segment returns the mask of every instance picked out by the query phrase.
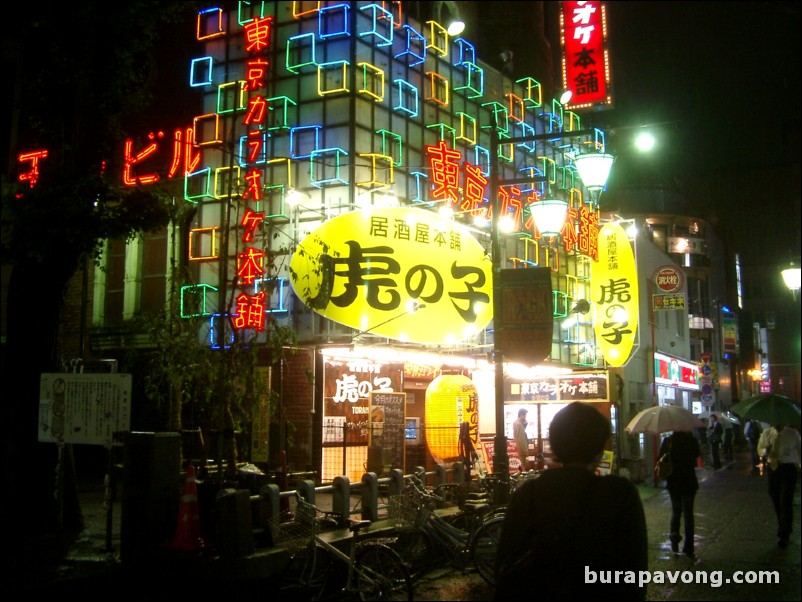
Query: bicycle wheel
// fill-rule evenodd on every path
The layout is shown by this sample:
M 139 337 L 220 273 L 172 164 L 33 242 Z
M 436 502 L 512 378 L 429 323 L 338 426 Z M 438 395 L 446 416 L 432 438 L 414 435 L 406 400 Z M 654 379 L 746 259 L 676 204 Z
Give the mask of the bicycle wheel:
M 332 566 L 332 559 L 326 551 L 313 544 L 304 548 L 294 555 L 282 572 L 279 587 L 279 600 L 283 602 L 305 602 L 319 599 L 326 589 Z
M 415 582 L 437 564 L 437 555 L 430 535 L 423 530 L 410 528 L 399 531 L 392 546 L 408 567 L 411 579 Z
M 385 600 L 392 601 L 413 600 L 413 589 L 409 573 L 400 556 L 386 545 L 376 542 L 361 542 L 356 554 L 355 581 L 355 587 L 361 600 Z
M 495 586 L 495 571 L 496 555 L 503 525 L 504 519 L 504 515 L 496 516 L 485 521 L 477 530 L 471 542 L 471 555 L 473 562 L 482 578 L 491 585 Z

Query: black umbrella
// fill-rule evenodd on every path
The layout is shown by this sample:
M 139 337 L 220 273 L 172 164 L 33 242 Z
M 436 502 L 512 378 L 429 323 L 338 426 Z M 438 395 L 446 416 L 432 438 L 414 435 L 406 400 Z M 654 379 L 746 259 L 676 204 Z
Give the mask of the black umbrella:
M 753 419 L 773 425 L 778 424 L 799 426 L 801 417 L 800 406 L 788 397 L 773 393 L 756 395 L 741 401 L 731 407 L 730 411 L 746 419 Z

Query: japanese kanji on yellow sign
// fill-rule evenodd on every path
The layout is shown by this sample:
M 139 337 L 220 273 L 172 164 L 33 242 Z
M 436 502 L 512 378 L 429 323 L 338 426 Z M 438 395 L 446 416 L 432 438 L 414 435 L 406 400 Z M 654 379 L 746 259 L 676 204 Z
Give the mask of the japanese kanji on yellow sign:
M 423 343 L 446 343 L 464 340 L 482 331 L 492 319 L 492 278 L 491 263 L 481 245 L 466 228 L 433 212 L 415 208 L 374 208 L 370 212 L 354 211 L 326 221 L 300 243 L 290 262 L 291 283 L 297 295 L 314 310 L 327 318 L 357 329 L 400 340 Z M 404 313 L 408 301 L 418 302 L 418 313 Z
M 599 231 L 598 262 L 593 264 L 591 289 L 596 308 L 594 329 L 597 343 L 606 362 L 613 367 L 623 366 L 628 360 L 632 352 L 637 333 L 639 300 L 636 265 L 633 250 L 625 231 L 620 224 L 611 222 L 604 225 Z

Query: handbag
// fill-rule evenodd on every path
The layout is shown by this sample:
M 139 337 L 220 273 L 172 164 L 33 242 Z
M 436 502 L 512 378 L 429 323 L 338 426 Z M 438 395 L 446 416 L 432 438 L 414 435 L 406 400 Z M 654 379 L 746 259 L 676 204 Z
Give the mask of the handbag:
M 659 458 L 657 468 L 658 476 L 660 480 L 665 480 L 673 473 L 673 465 L 670 453 L 671 447 L 671 440 L 669 440 L 665 453 Z

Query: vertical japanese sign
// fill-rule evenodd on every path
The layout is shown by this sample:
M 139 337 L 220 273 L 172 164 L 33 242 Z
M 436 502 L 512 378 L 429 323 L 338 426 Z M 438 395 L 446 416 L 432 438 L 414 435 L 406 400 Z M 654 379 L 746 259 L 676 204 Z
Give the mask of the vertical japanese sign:
M 599 261 L 593 265 L 591 289 L 596 306 L 596 315 L 594 327 L 597 342 L 605 360 L 611 366 L 616 367 L 623 366 L 628 360 L 633 350 L 637 334 L 639 302 L 637 275 L 634 253 L 626 232 L 620 224 L 609 222 L 602 227 L 599 236 Z
M 563 86 L 574 93 L 568 105 L 571 109 L 583 108 L 611 104 L 611 92 L 609 56 L 606 46 L 606 10 L 603 2 L 562 2 L 561 23 L 561 31 Z

